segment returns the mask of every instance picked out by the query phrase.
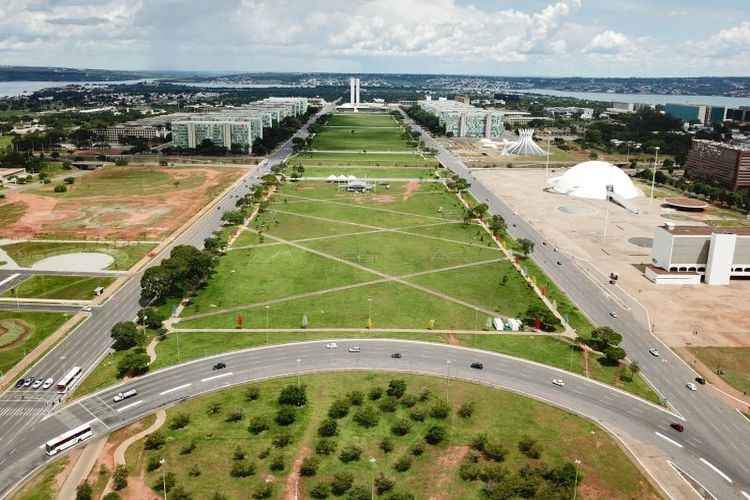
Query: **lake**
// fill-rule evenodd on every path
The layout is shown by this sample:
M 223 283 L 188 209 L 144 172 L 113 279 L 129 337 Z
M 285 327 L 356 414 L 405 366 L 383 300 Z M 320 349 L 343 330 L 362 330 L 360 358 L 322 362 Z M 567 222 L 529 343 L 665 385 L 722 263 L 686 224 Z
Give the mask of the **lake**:
M 46 88 L 63 87 L 67 85 L 92 85 L 115 84 L 127 84 L 134 83 L 145 80 L 129 80 L 125 81 L 87 82 L 89 81 L 74 82 L 50 81 L 16 81 L 0 82 L 0 97 L 9 97 L 18 96 L 27 93 L 32 93 Z
M 564 91 L 545 89 L 528 89 L 526 90 L 519 90 L 518 92 L 539 94 L 562 97 L 571 97 L 580 99 L 596 101 L 613 102 L 640 103 L 653 105 L 670 103 L 677 104 L 687 104 L 731 107 L 750 106 L 750 98 L 743 98 L 719 96 L 693 95 L 642 94 L 630 94 L 608 93 Z

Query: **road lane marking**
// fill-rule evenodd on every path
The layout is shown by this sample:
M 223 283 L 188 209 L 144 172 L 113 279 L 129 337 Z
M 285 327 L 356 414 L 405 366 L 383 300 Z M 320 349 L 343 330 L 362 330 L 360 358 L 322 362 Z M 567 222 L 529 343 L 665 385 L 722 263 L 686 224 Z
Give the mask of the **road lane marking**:
M 676 441 L 672 439 L 657 431 L 654 433 L 661 438 L 680 448 L 683 448 L 683 445 Z
M 89 425 L 94 422 L 98 421 L 104 425 L 107 429 L 110 429 L 109 425 L 108 425 L 88 408 L 85 404 L 82 403 L 78 405 L 85 410 L 92 416 L 95 418 L 88 423 Z
M 750 494 L 747 493 L 743 490 L 740 491 L 740 492 L 744 498 L 750 500 Z
M 226 373 L 210 377 L 205 378 L 200 380 L 200 382 L 206 382 L 222 378 L 228 377 L 233 375 L 233 372 L 228 372 L 230 373 Z
M 117 412 L 122 412 L 126 410 L 136 406 L 142 403 L 143 401 L 144 400 L 139 400 L 132 403 L 117 409 Z
M 191 383 L 187 383 L 164 391 L 159 394 L 160 396 L 168 394 L 172 392 L 178 391 L 185 388 L 189 387 L 193 384 Z
M 11 281 L 15 279 L 21 275 L 19 274 L 12 274 L 7 278 L 2 281 L 0 281 L 0 286 L 2 286 Z
M 700 460 L 703 463 L 713 470 L 728 482 L 732 485 L 733 483 L 732 479 L 710 462 L 707 460 L 701 457 Z

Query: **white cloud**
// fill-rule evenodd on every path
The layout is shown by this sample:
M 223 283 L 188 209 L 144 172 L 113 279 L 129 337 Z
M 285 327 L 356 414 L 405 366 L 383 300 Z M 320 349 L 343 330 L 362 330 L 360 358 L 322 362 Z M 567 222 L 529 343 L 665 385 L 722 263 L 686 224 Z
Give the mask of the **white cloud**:
M 606 30 L 594 36 L 586 48 L 584 52 L 604 54 L 617 54 L 629 51 L 634 45 L 625 34 L 610 30 Z

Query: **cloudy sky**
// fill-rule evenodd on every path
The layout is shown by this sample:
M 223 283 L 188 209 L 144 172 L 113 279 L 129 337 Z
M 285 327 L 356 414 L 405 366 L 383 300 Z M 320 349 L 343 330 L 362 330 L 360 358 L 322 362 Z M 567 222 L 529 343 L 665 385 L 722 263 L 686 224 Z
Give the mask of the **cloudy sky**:
M 171 69 L 231 71 L 304 71 L 450 73 L 551 76 L 629 76 L 750 75 L 750 0 L 141 0 L 0 0 L 0 64 L 59 66 L 118 69 Z

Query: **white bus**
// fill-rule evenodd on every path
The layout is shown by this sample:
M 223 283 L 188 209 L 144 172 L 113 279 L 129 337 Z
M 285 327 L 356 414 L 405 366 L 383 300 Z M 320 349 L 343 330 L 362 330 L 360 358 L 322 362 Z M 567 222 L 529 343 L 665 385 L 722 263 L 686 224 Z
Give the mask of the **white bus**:
M 49 441 L 45 445 L 46 453 L 51 456 L 67 449 L 93 436 L 93 432 L 89 424 L 83 424 Z
M 58 393 L 65 393 L 71 384 L 81 375 L 82 371 L 80 367 L 77 366 L 72 368 L 60 379 L 56 385 L 56 389 Z

